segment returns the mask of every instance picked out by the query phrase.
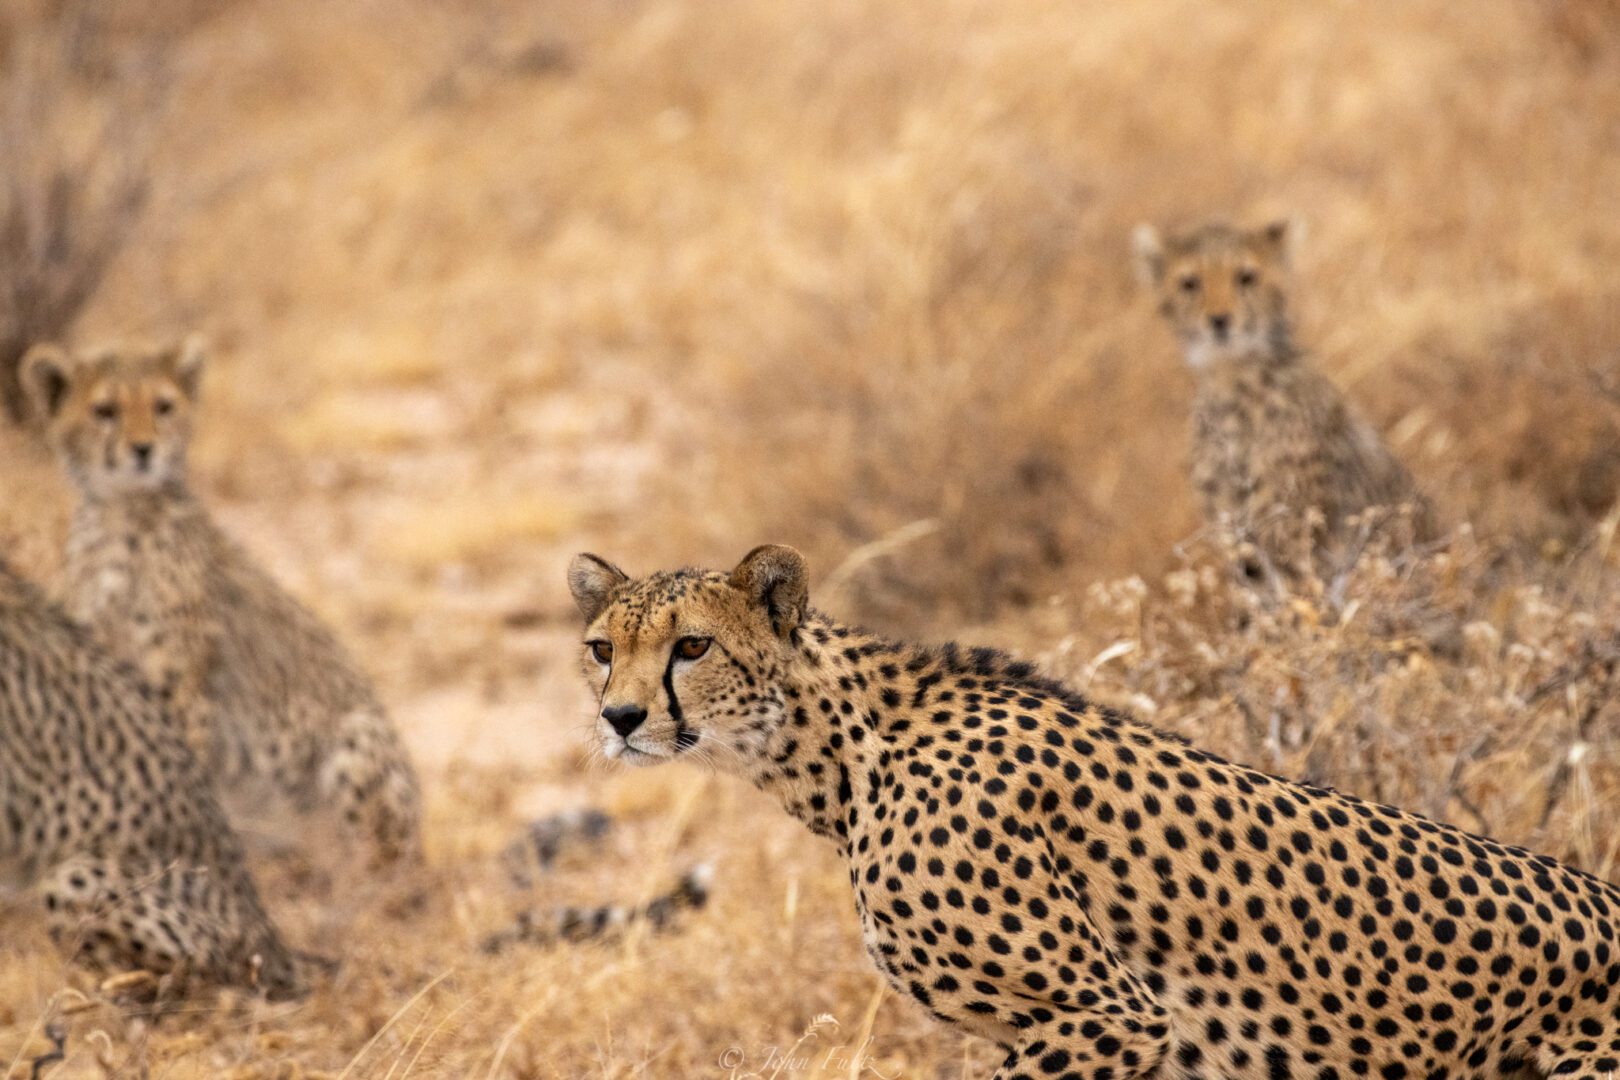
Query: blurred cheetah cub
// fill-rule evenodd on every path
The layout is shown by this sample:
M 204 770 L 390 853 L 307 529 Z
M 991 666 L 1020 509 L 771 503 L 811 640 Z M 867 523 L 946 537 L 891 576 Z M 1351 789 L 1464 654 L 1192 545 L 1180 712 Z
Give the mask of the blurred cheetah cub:
M 1310 365 L 1291 339 L 1285 296 L 1291 226 L 1278 221 L 1249 232 L 1215 224 L 1165 238 L 1148 225 L 1139 226 L 1133 239 L 1139 277 L 1156 293 L 1160 311 L 1179 337 L 1198 383 L 1193 426 L 1192 478 L 1208 522 L 1231 530 L 1240 541 L 1253 544 L 1270 568 L 1289 574 L 1305 569 L 1301 555 L 1332 555 L 1348 536 L 1353 519 L 1372 508 L 1408 509 L 1418 539 L 1433 535 L 1431 507 L 1375 431 L 1354 413 L 1336 388 Z
M 129 669 L 94 646 L 87 634 L 0 559 L 0 890 L 29 885 L 44 905 L 51 937 L 71 955 L 108 969 L 134 968 L 217 983 L 253 986 L 274 999 L 300 996 L 319 964 L 289 949 L 265 912 L 232 831 L 172 719 Z
M 407 752 L 369 684 L 329 629 L 291 597 L 218 527 L 187 486 L 184 467 L 203 364 L 201 349 L 192 341 L 177 348 L 142 350 L 105 349 L 73 355 L 56 346 L 37 346 L 24 360 L 24 377 L 55 452 L 80 494 L 65 553 L 69 612 L 90 626 L 113 652 L 135 663 L 185 725 L 187 738 L 238 816 L 258 811 L 266 789 L 301 812 L 336 811 L 346 834 L 368 847 L 376 865 L 418 855 L 419 790 Z

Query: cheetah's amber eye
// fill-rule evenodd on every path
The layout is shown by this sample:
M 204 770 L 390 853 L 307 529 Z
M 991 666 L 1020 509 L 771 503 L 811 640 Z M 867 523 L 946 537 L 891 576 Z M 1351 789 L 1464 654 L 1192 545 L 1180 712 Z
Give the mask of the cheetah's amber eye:
M 690 661 L 699 659 L 706 653 L 713 639 L 697 637 L 685 637 L 678 641 L 675 648 L 675 654 L 677 658 Z
M 611 642 L 596 640 L 587 643 L 592 655 L 597 662 L 606 665 L 612 662 L 614 651 Z
M 154 403 L 154 409 L 157 415 L 162 416 L 170 414 L 173 410 L 174 406 L 174 401 L 169 398 L 165 397 L 156 399 Z
M 1198 276 L 1194 274 L 1189 274 L 1182 277 L 1178 283 L 1183 292 L 1190 294 L 1197 292 L 1200 286 L 1200 280 Z
M 1251 268 L 1246 267 L 1239 270 L 1234 277 L 1239 287 L 1248 288 L 1256 284 L 1258 277 L 1257 273 Z
M 110 421 L 116 419 L 119 410 L 116 402 L 105 401 L 96 404 L 93 410 L 96 417 L 104 421 Z

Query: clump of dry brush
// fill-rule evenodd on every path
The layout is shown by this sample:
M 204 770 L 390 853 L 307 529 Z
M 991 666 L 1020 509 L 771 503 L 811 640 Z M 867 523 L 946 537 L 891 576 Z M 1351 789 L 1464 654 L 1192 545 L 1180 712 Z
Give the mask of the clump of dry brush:
M 1421 549 L 1373 539 L 1332 570 L 1260 590 L 1231 571 L 1234 550 L 1218 538 L 1202 540 L 1181 553 L 1181 564 L 1156 582 L 1133 578 L 1095 585 L 1080 600 L 1054 609 L 1062 619 L 1085 630 L 1064 638 L 1047 662 L 1098 698 L 1123 704 L 1137 715 L 1230 758 L 1455 822 L 1465 828 L 1550 852 L 1602 876 L 1611 877 L 1620 848 L 1608 811 L 1620 790 L 1615 691 L 1620 650 L 1620 561 L 1614 516 L 1595 528 L 1580 550 L 1554 554 L 1481 538 L 1466 526 Z
M 40 13 L 24 2 L 0 17 L 0 158 L 6 165 L 0 184 L 0 402 L 6 419 L 21 420 L 25 408 L 15 368 L 28 346 L 66 333 L 95 292 L 138 219 L 148 195 L 148 168 L 155 125 L 167 87 L 164 53 L 154 45 L 136 49 L 123 41 L 101 6 L 78 0 L 65 0 Z

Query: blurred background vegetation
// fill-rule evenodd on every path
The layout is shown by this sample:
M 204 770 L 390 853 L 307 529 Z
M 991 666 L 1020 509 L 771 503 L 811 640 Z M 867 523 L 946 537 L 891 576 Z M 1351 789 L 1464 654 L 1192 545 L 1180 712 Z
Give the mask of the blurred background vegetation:
M 717 1076 L 725 1049 L 806 1051 L 789 1075 L 849 1075 L 813 1052 L 865 1042 L 883 1076 L 988 1076 L 998 1056 L 886 994 L 862 953 L 841 867 L 754 792 L 681 768 L 629 775 L 588 772 L 565 556 L 589 547 L 637 571 L 684 563 L 727 565 L 761 540 L 799 545 L 817 570 L 812 602 L 896 634 L 1000 643 L 1223 754 L 1418 809 L 1614 873 L 1615 502 L 1620 493 L 1620 4 L 1605 0 L 1439 0 L 1069 3 L 1018 0 L 721 1 L 154 0 L 138 5 L 12 0 L 0 15 L 0 397 L 15 355 L 32 340 L 162 338 L 200 330 L 212 344 L 194 484 L 245 544 L 350 639 L 399 717 L 428 777 L 434 889 L 422 911 L 379 913 L 276 865 L 261 872 L 289 936 L 348 958 L 332 986 L 293 1008 L 220 998 L 159 1019 L 107 1000 L 93 979 L 61 966 L 22 906 L 8 907 L 0 955 L 0 1061 L 23 1075 L 49 1018 L 71 1022 L 64 1076 Z M 1307 226 L 1293 296 L 1302 341 L 1435 496 L 1456 534 L 1429 552 L 1371 552 L 1341 577 L 1273 606 L 1232 591 L 1206 547 L 1183 474 L 1191 380 L 1129 271 L 1130 226 L 1286 215 Z M 483 868 L 528 816 L 589 801 L 622 822 L 602 851 L 543 880 L 525 903 L 635 896 L 701 857 L 718 864 L 716 905 L 676 935 L 578 951 L 481 958 L 471 945 L 518 901 Z M 23 419 L 0 424 L 0 543 L 12 562 L 50 582 L 69 501 Z

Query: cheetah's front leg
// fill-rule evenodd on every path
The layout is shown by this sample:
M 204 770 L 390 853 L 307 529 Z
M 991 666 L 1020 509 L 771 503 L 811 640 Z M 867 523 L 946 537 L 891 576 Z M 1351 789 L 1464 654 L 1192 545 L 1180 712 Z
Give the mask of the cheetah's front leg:
M 1001 1043 L 1010 1051 L 995 1079 L 1128 1080 L 1153 1074 L 1170 1044 L 1169 1015 L 1146 986 L 1113 953 L 1066 888 L 1055 883 L 1041 890 L 1029 879 L 972 900 L 955 883 L 975 880 L 964 860 L 953 870 L 940 861 L 939 892 L 926 877 L 910 900 L 900 896 L 880 874 L 856 877 L 858 904 L 873 957 L 892 982 L 945 1019 Z M 979 874 L 975 881 L 999 880 L 993 872 Z M 934 877 L 935 860 L 920 867 Z
M 1163 1017 L 1128 1015 L 1098 1016 L 1092 1013 L 1057 1014 L 1053 1019 L 1024 1031 L 996 1074 L 994 1080 L 1122 1080 L 1153 1075 L 1168 1046 L 1167 1027 Z
M 354 840 L 370 850 L 373 866 L 380 867 L 401 863 L 410 864 L 420 859 L 420 793 L 402 744 L 386 718 L 378 709 L 364 708 L 351 711 L 339 720 L 319 767 L 317 781 L 318 797 L 323 805 L 335 808 Z

